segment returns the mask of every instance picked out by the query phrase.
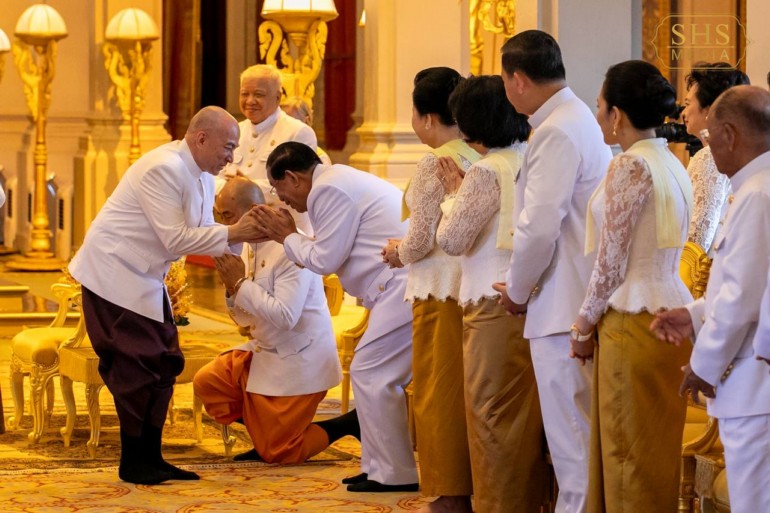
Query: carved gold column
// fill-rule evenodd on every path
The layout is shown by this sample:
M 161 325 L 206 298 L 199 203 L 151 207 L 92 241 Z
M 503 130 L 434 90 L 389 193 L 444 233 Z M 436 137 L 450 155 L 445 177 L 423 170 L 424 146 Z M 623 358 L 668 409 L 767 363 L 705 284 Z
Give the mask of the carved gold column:
M 16 270 L 45 271 L 59 271 L 65 263 L 55 258 L 51 248 L 51 235 L 46 201 L 47 167 L 46 118 L 51 99 L 51 83 L 54 77 L 57 48 L 57 41 L 67 36 L 67 30 L 63 20 L 56 10 L 46 4 L 35 4 L 27 9 L 18 20 L 15 32 L 17 39 L 13 45 L 14 61 L 23 82 L 26 100 L 35 124 L 36 131 L 34 155 L 34 195 L 32 207 L 32 229 L 30 241 L 30 251 L 20 258 L 7 263 L 8 268 Z
M 129 165 L 134 163 L 141 155 L 139 124 L 145 101 L 145 92 L 151 67 L 151 59 L 152 43 L 159 38 L 158 28 L 154 21 L 146 12 L 136 8 L 128 8 L 117 13 L 108 24 L 105 34 L 106 42 L 103 47 L 106 68 L 113 86 L 113 90 L 124 119 L 130 123 L 131 131 L 131 140 L 128 157 Z
M 507 38 L 512 37 L 515 33 L 515 0 L 469 0 L 470 15 L 469 26 L 470 36 L 471 72 L 474 76 L 483 74 L 483 62 L 484 40 L 482 30 L 494 34 L 500 34 Z
M 311 107 L 315 91 L 314 83 L 320 72 L 324 57 L 328 30 L 326 22 L 336 18 L 338 14 L 333 0 L 265 0 L 261 15 L 268 20 L 259 25 L 260 56 L 261 60 L 278 68 L 282 76 L 282 82 L 285 95 L 302 97 Z M 292 53 L 289 42 L 293 43 L 296 53 Z

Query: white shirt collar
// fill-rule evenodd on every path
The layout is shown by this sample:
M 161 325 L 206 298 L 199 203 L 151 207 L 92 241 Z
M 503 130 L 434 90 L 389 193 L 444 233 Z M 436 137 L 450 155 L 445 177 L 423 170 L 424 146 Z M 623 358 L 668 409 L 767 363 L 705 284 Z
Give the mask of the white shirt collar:
M 181 139 L 179 146 L 179 152 L 180 156 L 185 164 L 191 175 L 197 180 L 202 176 L 203 170 L 199 167 L 194 158 L 188 144 L 185 139 Z
M 560 105 L 576 97 L 576 96 L 568 86 L 566 86 L 554 94 L 529 117 L 528 122 L 536 130 L 554 110 Z
M 276 123 L 282 111 L 278 106 L 275 112 L 259 123 L 255 124 L 252 123 L 251 126 L 252 131 L 256 136 L 272 128 Z
M 730 179 L 734 191 L 737 192 L 740 187 L 753 176 L 762 171 L 770 170 L 770 150 L 758 156 L 743 167 L 734 175 Z

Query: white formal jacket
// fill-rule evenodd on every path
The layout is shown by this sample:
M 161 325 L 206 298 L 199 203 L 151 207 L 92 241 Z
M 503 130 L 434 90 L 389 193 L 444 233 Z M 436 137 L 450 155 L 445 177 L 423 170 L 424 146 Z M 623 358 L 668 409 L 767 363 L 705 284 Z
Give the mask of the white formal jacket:
M 233 155 L 233 162 L 225 167 L 220 174 L 222 178 L 226 175 L 234 176 L 239 172 L 243 175 L 263 186 L 267 183 L 266 160 L 275 147 L 284 142 L 293 141 L 301 142 L 317 150 L 317 138 L 312 128 L 304 123 L 288 115 L 278 107 L 275 112 L 258 124 L 254 124 L 247 119 L 239 123 L 240 131 L 239 145 Z
M 534 131 L 530 139 L 516 186 L 514 217 L 513 250 L 506 282 L 508 296 L 516 303 L 529 303 L 524 335 L 527 339 L 568 332 L 582 303 L 594 263 L 595 253 L 584 256 L 587 205 L 590 197 L 606 173 L 612 155 L 591 110 L 566 86 L 544 103 L 528 120 Z M 529 299 L 536 286 L 538 291 Z
M 90 226 L 82 246 L 69 265 L 70 273 L 84 286 L 105 300 L 159 322 L 163 321 L 164 278 L 172 262 L 187 254 L 218 256 L 233 248 L 240 251 L 241 247 L 228 248 L 228 227 L 214 223 L 212 214 L 214 190 L 212 175 L 201 170 L 195 162 L 185 141 L 176 141 L 159 147 L 145 154 L 128 169 Z
M 254 352 L 251 362 L 246 391 L 269 396 L 289 396 L 309 394 L 327 390 L 337 385 L 341 379 L 341 371 L 332 324 L 323 288 L 322 278 L 309 270 L 300 268 L 287 258 L 280 244 L 270 241 L 251 246 L 245 245 L 243 254 L 247 274 L 253 278 L 243 282 L 235 296 L 226 300 L 232 317 L 238 325 L 249 327 L 252 339 L 236 349 Z
M 708 413 L 718 418 L 731 418 L 770 413 L 770 375 L 768 365 L 756 359 L 753 347 L 763 293 L 767 285 L 768 263 L 770 256 L 770 151 L 750 162 L 730 179 L 735 196 L 727 208 L 724 224 L 718 229 L 713 242 L 714 256 L 705 297 L 687 305 L 697 336 L 690 362 L 694 372 L 716 388 L 716 397 L 708 402 Z
M 402 193 L 398 188 L 386 181 L 371 174 L 343 165 L 318 165 L 313 172 L 312 185 L 307 204 L 310 220 L 315 231 L 315 239 L 297 233 L 289 235 L 283 243 L 289 259 L 319 274 L 337 273 L 345 290 L 363 301 L 364 306 L 372 310 L 368 328 L 358 346 L 359 350 L 370 342 L 412 321 L 410 304 L 404 301 L 407 275 L 406 268 L 392 269 L 382 261 L 380 251 L 389 238 L 402 238 L 406 232 L 407 222 L 401 222 L 401 209 Z
M 233 155 L 233 162 L 224 167 L 215 181 L 215 189 L 218 194 L 228 177 L 236 176 L 239 172 L 259 185 L 268 204 L 290 209 L 288 205 L 281 202 L 274 196 L 270 194 L 271 187 L 267 178 L 266 162 L 270 154 L 279 144 L 290 141 L 302 142 L 317 151 L 317 139 L 313 129 L 304 123 L 288 115 L 278 107 L 273 114 L 258 124 L 254 124 L 247 119 L 239 123 L 240 133 L 239 145 Z M 300 214 L 290 210 L 298 227 L 306 233 L 313 233 L 309 220 L 305 214 Z

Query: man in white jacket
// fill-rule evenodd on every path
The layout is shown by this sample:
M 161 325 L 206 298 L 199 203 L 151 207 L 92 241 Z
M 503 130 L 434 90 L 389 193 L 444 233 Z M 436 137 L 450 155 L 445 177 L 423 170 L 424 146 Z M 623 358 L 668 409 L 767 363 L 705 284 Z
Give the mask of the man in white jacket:
M 220 191 L 226 180 L 236 176 L 245 176 L 259 185 L 266 196 L 267 203 L 275 203 L 277 198 L 267 195 L 270 188 L 267 178 L 266 162 L 269 155 L 279 144 L 289 141 L 299 141 L 317 150 L 317 139 L 315 133 L 311 127 L 287 114 L 280 108 L 281 92 L 281 75 L 273 65 L 259 64 L 246 68 L 240 76 L 239 108 L 246 119 L 239 123 L 240 135 L 239 146 L 234 152 L 233 161 L 222 170 L 216 180 L 216 192 Z M 313 233 L 306 214 L 295 213 L 295 222 L 306 233 Z
M 351 376 L 361 428 L 362 444 L 361 475 L 343 480 L 353 492 L 415 491 L 418 487 L 416 467 L 409 437 L 404 389 L 411 379 L 411 305 L 404 300 L 407 273 L 405 269 L 390 269 L 380 258 L 382 240 L 403 238 L 407 224 L 401 221 L 401 191 L 391 184 L 373 175 L 342 165 L 323 166 L 313 149 L 301 143 L 287 142 L 277 147 L 268 160 L 269 180 L 279 198 L 298 212 L 308 212 L 315 234 L 314 239 L 298 233 L 289 211 L 278 212 L 265 208 L 256 209 L 261 229 L 272 239 L 283 244 L 288 259 L 319 274 L 336 273 L 346 291 L 361 300 L 370 311 L 368 327 L 357 347 L 351 368 Z
M 713 239 L 714 257 L 705 296 L 683 307 L 658 314 L 651 327 L 662 340 L 678 344 L 696 339 L 689 366 L 685 367 L 685 374 L 680 393 L 690 392 L 697 403 L 699 391 L 708 398 L 708 413 L 718 419 L 720 436 L 724 450 L 731 512 L 736 513 L 770 512 L 770 377 L 767 366 L 756 357 L 768 358 L 767 330 L 757 325 L 768 312 L 759 310 L 767 283 L 770 256 L 770 93 L 756 86 L 737 86 L 724 92 L 713 104 L 708 115 L 709 143 L 717 168 L 730 179 L 734 194 L 730 199 L 723 223 Z
M 205 107 L 193 117 L 184 140 L 166 144 L 145 154 L 129 168 L 91 225 L 83 244 L 69 266 L 70 273 L 82 284 L 82 305 L 88 335 L 100 360 L 99 372 L 114 398 L 121 431 L 120 479 L 137 484 L 155 484 L 171 479 L 199 479 L 196 474 L 182 470 L 164 461 L 161 454 L 161 435 L 176 376 L 184 369 L 184 358 L 179 348 L 177 331 L 164 279 L 172 262 L 186 254 L 221 255 L 231 250 L 230 245 L 261 237 L 253 216 L 246 216 L 230 227 L 214 224 L 212 212 L 214 194 L 213 177 L 229 162 L 238 143 L 238 123 L 225 111 L 217 107 Z
M 570 327 L 581 304 L 589 281 L 595 255 L 584 255 L 587 204 L 591 195 L 605 175 L 611 155 L 592 112 L 567 86 L 560 49 L 553 37 L 542 31 L 530 30 L 516 34 L 502 48 L 502 74 L 508 98 L 518 112 L 528 115 L 533 131 L 517 181 L 514 217 L 513 252 L 505 284 L 496 284 L 511 313 L 527 313 L 524 336 L 529 339 L 547 440 L 559 488 L 559 495 L 556 506 L 556 513 L 582 513 L 586 509 L 588 461 L 589 421 L 592 376 L 590 364 L 583 366 L 570 358 Z
M 240 420 L 248 430 L 254 449 L 235 458 L 236 460 L 259 459 L 269 463 L 294 464 L 303 462 L 346 434 L 360 437 L 355 410 L 339 418 L 312 424 L 318 405 L 329 390 L 341 381 L 341 370 L 330 316 L 324 292 L 322 278 L 311 271 L 297 266 L 287 258 L 281 245 L 269 240 L 264 242 L 246 244 L 242 256 L 227 254 L 214 259 L 220 277 L 226 288 L 226 303 L 233 321 L 249 331 L 250 339 L 247 343 L 221 354 L 197 373 L 193 382 L 195 393 L 202 401 L 207 411 L 217 422 L 225 425 Z M 229 225 L 235 223 L 255 206 L 264 204 L 264 198 L 259 187 L 246 178 L 236 177 L 228 182 L 217 196 L 215 207 L 224 223 Z

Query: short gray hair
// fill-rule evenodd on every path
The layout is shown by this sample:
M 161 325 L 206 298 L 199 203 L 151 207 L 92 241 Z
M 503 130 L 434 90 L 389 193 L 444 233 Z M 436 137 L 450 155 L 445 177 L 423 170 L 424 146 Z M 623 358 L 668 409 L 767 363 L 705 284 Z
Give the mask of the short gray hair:
M 278 90 L 280 90 L 282 81 L 280 73 L 275 66 L 264 64 L 256 64 L 258 65 L 253 65 L 247 68 L 241 73 L 240 78 L 241 83 L 245 78 L 266 78 L 274 82 Z

